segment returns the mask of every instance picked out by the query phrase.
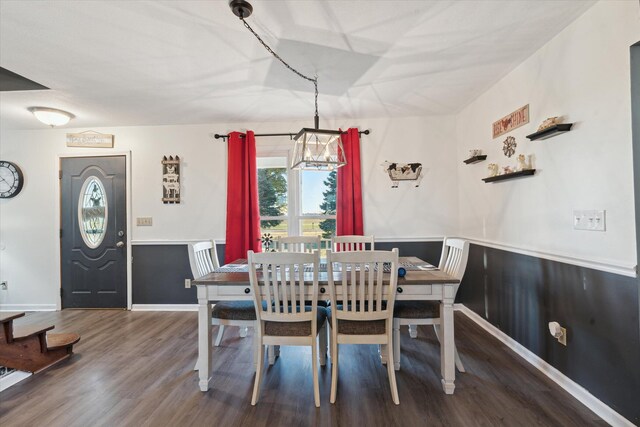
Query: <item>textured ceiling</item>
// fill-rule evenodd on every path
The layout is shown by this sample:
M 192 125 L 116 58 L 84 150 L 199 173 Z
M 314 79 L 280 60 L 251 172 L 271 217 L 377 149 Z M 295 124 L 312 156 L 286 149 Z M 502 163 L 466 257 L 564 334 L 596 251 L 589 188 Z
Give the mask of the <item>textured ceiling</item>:
M 312 125 L 313 109 L 313 85 L 292 74 L 270 56 L 230 11 L 226 1 L 1 1 L 0 6 L 0 66 L 53 89 L 48 91 L 0 92 L 0 126 L 6 128 L 37 129 L 46 127 L 35 120 L 25 108 L 32 106 L 56 107 L 77 115 L 69 127 L 277 121 L 308 118 Z M 583 0 L 561 1 L 280 1 L 253 0 L 254 14 L 247 20 L 278 53 L 303 73 L 319 77 L 319 107 L 321 119 L 455 114 L 558 33 L 595 2 Z

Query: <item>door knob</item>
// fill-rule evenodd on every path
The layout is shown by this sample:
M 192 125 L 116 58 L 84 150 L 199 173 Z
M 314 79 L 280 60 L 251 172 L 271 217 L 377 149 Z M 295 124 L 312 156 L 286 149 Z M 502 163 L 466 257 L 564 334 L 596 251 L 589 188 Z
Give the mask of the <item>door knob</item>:
M 118 241 L 116 244 L 117 249 L 118 248 L 121 248 L 125 246 L 125 243 L 122 241 Z

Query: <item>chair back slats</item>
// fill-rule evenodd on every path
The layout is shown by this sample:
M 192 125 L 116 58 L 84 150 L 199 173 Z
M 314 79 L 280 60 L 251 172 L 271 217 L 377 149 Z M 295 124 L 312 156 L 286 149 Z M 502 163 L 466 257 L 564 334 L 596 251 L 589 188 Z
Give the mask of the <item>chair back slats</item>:
M 256 253 L 248 251 L 250 280 L 252 286 L 257 317 L 258 320 L 289 322 L 309 321 L 316 317 L 317 306 L 319 253 L 281 252 Z M 305 311 L 305 296 L 308 292 L 308 286 L 311 290 L 312 311 Z M 305 281 L 305 266 L 313 266 L 312 281 L 307 274 Z
M 349 235 L 345 236 L 335 236 L 331 239 L 332 243 L 332 252 L 347 252 L 358 251 L 373 250 L 375 249 L 374 236 L 366 236 Z
M 465 272 L 468 259 L 469 249 L 469 242 L 461 239 L 445 238 L 440 261 L 439 269 L 459 280 L 461 280 Z
M 327 263 L 330 295 L 335 312 L 336 318 L 348 320 L 369 320 L 388 319 L 392 312 L 397 284 L 397 275 L 393 274 L 384 275 L 384 263 L 391 263 L 391 271 L 397 271 L 398 259 L 398 252 L 395 248 L 393 251 L 375 251 L 327 252 Z M 336 286 L 334 273 L 340 272 L 340 278 L 337 283 L 341 286 L 342 293 L 341 297 L 342 305 L 338 305 L 335 286 Z M 388 288 L 384 293 L 383 288 Z
M 278 237 L 276 244 L 277 251 L 282 252 L 299 252 L 312 253 L 313 251 L 321 249 L 321 241 L 320 236 L 289 236 L 287 237 Z
M 205 241 L 194 243 L 189 243 L 188 248 L 190 265 L 194 279 L 197 279 L 213 271 L 217 268 L 219 268 L 219 264 L 215 242 L 211 240 L 212 241 Z

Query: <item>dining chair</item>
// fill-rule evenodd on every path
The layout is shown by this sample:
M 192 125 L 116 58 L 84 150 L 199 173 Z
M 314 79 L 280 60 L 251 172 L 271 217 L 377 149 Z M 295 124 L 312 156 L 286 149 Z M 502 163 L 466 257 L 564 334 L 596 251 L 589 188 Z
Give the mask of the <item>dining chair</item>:
M 331 307 L 326 311 L 331 327 L 332 338 L 331 342 L 332 368 L 331 403 L 335 403 L 337 393 L 339 357 L 339 344 L 372 344 L 385 345 L 389 354 L 387 366 L 392 399 L 395 404 L 399 404 L 399 400 L 394 367 L 392 346 L 393 324 L 393 310 L 398 278 L 396 274 L 384 275 L 384 263 L 391 263 L 391 271 L 396 271 L 398 263 L 398 248 L 390 251 L 327 252 L 328 279 L 331 301 Z M 338 302 L 337 286 L 340 286 L 342 303 Z M 333 273 L 340 272 L 340 278 L 336 283 Z
M 212 309 L 212 325 L 219 327 L 217 336 L 214 345 L 219 346 L 223 337 L 225 326 L 236 326 L 240 327 L 240 337 L 247 337 L 247 328 L 255 326 L 256 319 L 253 301 L 248 300 L 246 301 L 220 301 L 215 304 Z M 212 240 L 188 244 L 188 249 L 190 265 L 194 279 L 199 278 L 211 272 L 220 267 L 215 242 Z M 195 371 L 198 369 L 198 363 L 196 363 Z
M 374 250 L 375 248 L 374 239 L 373 235 L 366 236 L 352 235 L 344 235 L 342 236 L 335 236 L 331 238 L 333 252 L 351 251 Z
M 396 370 L 400 370 L 400 326 L 408 324 L 411 338 L 417 338 L 417 330 L 416 325 L 433 325 L 436 336 L 440 342 L 441 330 L 440 303 L 436 301 L 397 301 L 394 310 L 394 345 L 393 350 Z M 465 272 L 469 253 L 469 242 L 461 239 L 445 238 L 443 242 L 443 246 L 438 269 L 454 277 L 458 280 L 462 280 Z M 466 372 L 456 348 L 454 347 L 456 368 L 461 372 Z M 457 285 L 455 290 L 456 294 L 459 286 Z
M 248 251 L 249 270 L 256 316 L 258 320 L 255 337 L 256 352 L 258 357 L 251 405 L 256 405 L 259 395 L 264 357 L 264 347 L 277 345 L 310 346 L 312 355 L 311 363 L 313 374 L 314 399 L 316 408 L 320 406 L 316 339 L 318 328 L 323 326 L 326 320 L 326 309 L 317 306 L 319 253 L 274 252 L 256 253 Z M 311 266 L 312 276 L 310 281 L 306 267 Z M 305 305 L 305 299 L 311 299 L 311 306 Z
M 278 252 L 295 252 L 310 253 L 321 250 L 321 240 L 320 236 L 278 236 L 275 247 Z M 319 358 L 321 366 L 325 366 L 326 362 L 327 348 L 327 339 L 328 335 L 326 329 L 326 324 L 324 324 L 319 332 L 319 339 L 320 353 Z M 275 363 L 275 359 L 279 354 L 279 346 L 268 346 L 268 356 L 269 364 L 272 365 Z M 317 302 L 319 306 L 326 307 L 327 305 L 326 301 L 321 300 Z M 311 300 L 304 303 L 309 307 L 311 304 Z
M 276 249 L 280 252 L 303 252 L 310 253 L 316 250 L 320 251 L 321 241 L 320 236 L 288 236 L 286 237 L 278 237 L 276 241 Z

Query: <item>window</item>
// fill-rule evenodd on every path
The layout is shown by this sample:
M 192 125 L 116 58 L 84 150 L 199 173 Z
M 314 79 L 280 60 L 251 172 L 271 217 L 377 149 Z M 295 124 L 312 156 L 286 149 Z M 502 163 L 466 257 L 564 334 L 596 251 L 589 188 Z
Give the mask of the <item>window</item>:
M 89 248 L 96 249 L 102 242 L 106 233 L 107 213 L 107 202 L 104 187 L 99 179 L 94 176 L 90 176 L 85 181 L 82 187 L 79 195 L 78 210 L 78 218 L 82 239 Z
M 257 162 L 259 194 L 259 201 L 261 221 L 261 232 L 264 237 L 268 233 L 274 241 L 280 236 L 311 235 L 320 235 L 322 239 L 329 239 L 335 234 L 336 222 L 336 184 L 337 176 L 336 171 L 329 172 L 321 171 L 301 171 L 288 169 L 289 153 L 286 149 L 269 150 L 259 146 Z M 268 248 L 273 248 L 274 244 L 270 243 Z M 267 245 L 263 241 L 263 250 Z

